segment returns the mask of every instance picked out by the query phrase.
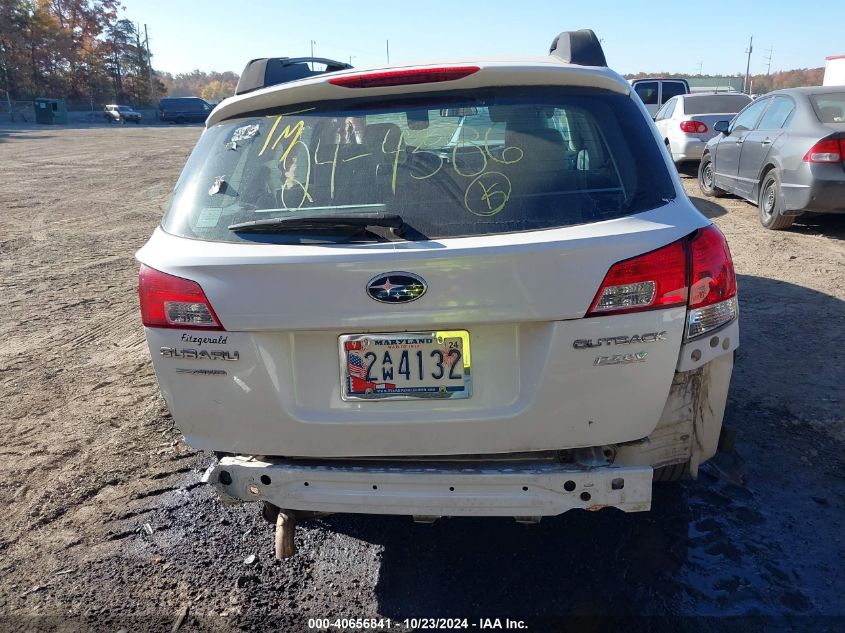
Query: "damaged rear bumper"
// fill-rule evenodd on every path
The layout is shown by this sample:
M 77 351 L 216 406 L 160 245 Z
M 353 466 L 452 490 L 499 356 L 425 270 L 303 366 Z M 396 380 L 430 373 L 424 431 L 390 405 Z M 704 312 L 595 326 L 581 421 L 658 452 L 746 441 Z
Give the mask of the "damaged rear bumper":
M 557 515 L 572 509 L 598 510 L 604 507 L 614 507 L 627 512 L 649 511 L 651 503 L 653 469 L 649 466 L 615 466 L 544 462 L 539 463 L 513 462 L 481 464 L 459 463 L 333 462 L 310 462 L 295 460 L 262 461 L 252 457 L 233 456 L 224 458 L 206 473 L 205 480 L 215 486 L 223 502 L 265 501 L 278 507 L 303 511 L 430 516 L 480 516 L 535 517 Z

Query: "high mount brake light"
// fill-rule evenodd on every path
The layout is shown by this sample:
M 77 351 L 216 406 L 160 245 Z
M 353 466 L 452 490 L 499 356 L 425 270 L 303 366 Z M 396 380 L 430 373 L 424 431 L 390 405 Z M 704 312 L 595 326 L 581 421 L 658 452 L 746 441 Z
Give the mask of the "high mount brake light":
M 706 124 L 702 122 L 694 121 L 680 121 L 680 127 L 681 131 L 685 133 L 704 133 L 708 132 L 708 128 Z
M 686 336 L 690 338 L 704 334 L 729 322 L 737 317 L 736 280 L 730 252 L 723 234 L 713 224 L 700 230 L 690 239 L 682 239 L 654 251 L 614 264 L 607 273 L 586 316 L 598 316 L 608 314 L 620 314 L 688 305 L 688 319 Z
M 686 254 L 683 242 L 679 240 L 657 250 L 614 264 L 607 273 L 587 316 L 596 316 L 604 314 L 616 314 L 663 308 L 685 304 L 687 299 L 686 276 Z
M 817 142 L 803 157 L 803 162 L 820 163 L 835 163 L 845 161 L 845 139 L 828 139 Z
M 459 67 L 443 67 L 375 72 L 335 77 L 329 80 L 330 84 L 348 88 L 368 88 L 442 82 L 460 79 L 472 74 L 480 70 L 479 66 L 461 66 Z
M 147 327 L 189 329 L 220 330 L 224 329 L 200 286 L 197 282 L 167 274 L 142 264 L 139 274 L 139 298 L 143 325 Z

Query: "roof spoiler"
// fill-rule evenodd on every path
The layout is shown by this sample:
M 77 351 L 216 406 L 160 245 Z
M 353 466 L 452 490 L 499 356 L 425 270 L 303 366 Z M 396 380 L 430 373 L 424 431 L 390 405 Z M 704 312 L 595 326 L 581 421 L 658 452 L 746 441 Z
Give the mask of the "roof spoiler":
M 567 63 L 586 66 L 596 66 L 607 67 L 607 62 L 602 47 L 595 33 L 588 28 L 576 31 L 565 31 L 561 33 L 553 40 L 549 50 L 549 54 L 557 57 Z
M 277 57 L 254 59 L 248 62 L 237 84 L 235 94 L 239 95 L 266 87 L 330 72 L 338 71 L 352 68 L 350 64 L 325 58 L 307 57 L 292 58 L 288 57 Z M 326 66 L 325 70 L 312 70 L 314 62 Z

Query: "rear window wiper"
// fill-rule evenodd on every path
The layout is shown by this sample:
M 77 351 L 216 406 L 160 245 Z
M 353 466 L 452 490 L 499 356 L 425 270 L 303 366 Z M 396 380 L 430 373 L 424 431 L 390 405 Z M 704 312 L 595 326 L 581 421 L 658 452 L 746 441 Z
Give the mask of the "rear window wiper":
M 231 224 L 228 229 L 234 232 L 260 232 L 271 233 L 292 232 L 306 230 L 365 230 L 371 227 L 384 227 L 390 229 L 395 236 L 402 237 L 406 225 L 398 214 L 374 213 L 360 213 L 358 214 L 327 214 L 310 216 L 306 215 L 270 218 Z

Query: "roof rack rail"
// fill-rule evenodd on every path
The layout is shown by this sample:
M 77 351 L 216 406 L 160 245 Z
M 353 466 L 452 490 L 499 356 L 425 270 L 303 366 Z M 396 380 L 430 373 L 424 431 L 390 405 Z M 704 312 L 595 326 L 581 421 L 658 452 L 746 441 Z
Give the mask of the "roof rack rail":
M 589 29 L 562 32 L 553 40 L 549 50 L 549 54 L 557 57 L 568 63 L 578 65 L 607 67 L 607 62 L 602 47 L 595 33 Z
M 248 62 L 237 84 L 235 94 L 239 95 L 266 87 L 330 72 L 338 71 L 352 68 L 351 64 L 325 58 L 309 57 L 292 58 L 288 57 L 274 57 L 272 58 L 257 58 Z M 313 63 L 325 65 L 325 70 L 313 70 Z

